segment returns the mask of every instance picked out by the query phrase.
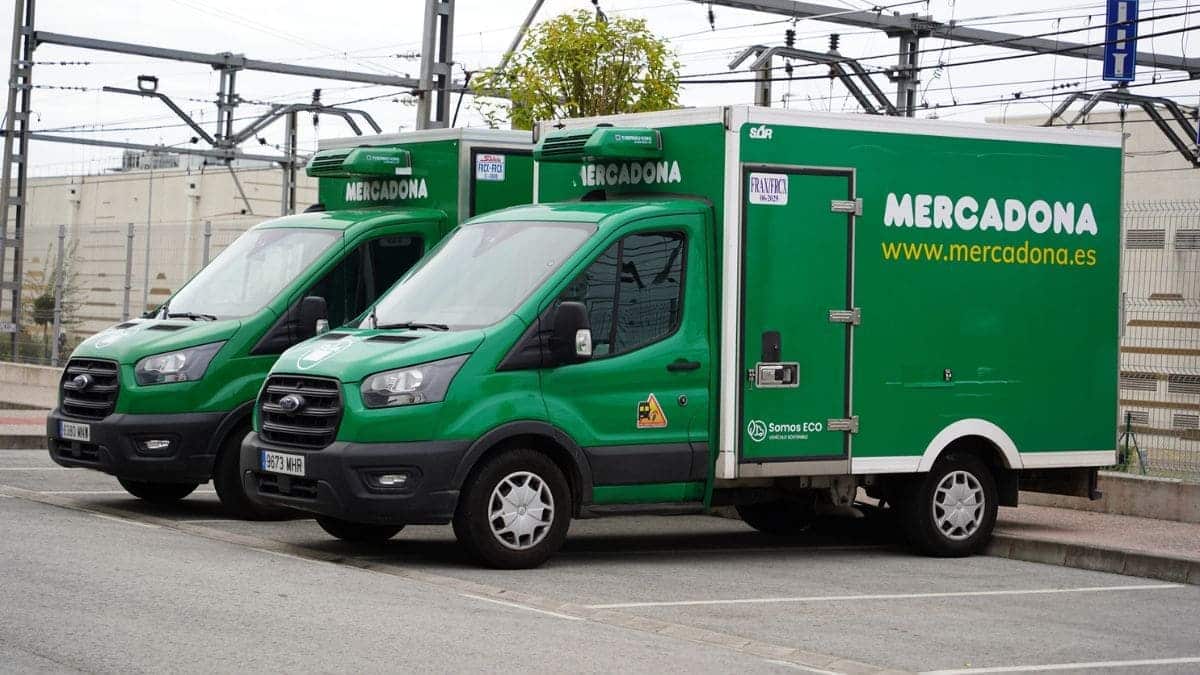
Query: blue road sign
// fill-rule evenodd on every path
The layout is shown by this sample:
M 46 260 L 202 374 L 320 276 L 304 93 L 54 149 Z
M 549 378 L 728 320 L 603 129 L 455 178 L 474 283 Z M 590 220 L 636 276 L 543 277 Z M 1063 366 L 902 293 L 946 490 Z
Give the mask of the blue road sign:
M 1135 61 L 1137 36 L 1138 0 L 1107 0 L 1107 5 L 1103 72 L 1103 79 L 1107 81 L 1126 82 L 1134 81 L 1136 75 L 1136 65 Z

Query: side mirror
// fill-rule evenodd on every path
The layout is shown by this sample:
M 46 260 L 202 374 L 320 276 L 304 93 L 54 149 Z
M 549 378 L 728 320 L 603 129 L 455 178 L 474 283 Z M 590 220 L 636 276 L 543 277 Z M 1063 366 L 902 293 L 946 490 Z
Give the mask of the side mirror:
M 552 350 L 555 360 L 559 364 L 577 363 L 589 360 L 592 355 L 592 339 L 586 306 L 582 302 L 572 301 L 565 301 L 560 304 L 555 312 L 552 342 Z
M 299 315 L 300 335 L 303 340 L 328 330 L 328 313 L 326 300 L 319 296 L 306 296 L 301 300 L 298 313 Z

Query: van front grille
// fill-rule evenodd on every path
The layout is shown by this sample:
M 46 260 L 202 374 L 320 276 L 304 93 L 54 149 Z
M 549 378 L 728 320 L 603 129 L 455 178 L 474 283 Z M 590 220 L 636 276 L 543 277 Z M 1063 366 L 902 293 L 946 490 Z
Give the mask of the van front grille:
M 115 362 L 95 359 L 72 359 L 64 371 L 60 384 L 60 410 L 65 416 L 93 420 L 101 420 L 113 412 L 119 391 L 118 366 Z
M 291 375 L 274 375 L 268 379 L 259 398 L 259 407 L 261 436 L 265 441 L 281 445 L 312 449 L 322 449 L 334 441 L 340 420 L 342 409 L 339 383 L 335 380 Z

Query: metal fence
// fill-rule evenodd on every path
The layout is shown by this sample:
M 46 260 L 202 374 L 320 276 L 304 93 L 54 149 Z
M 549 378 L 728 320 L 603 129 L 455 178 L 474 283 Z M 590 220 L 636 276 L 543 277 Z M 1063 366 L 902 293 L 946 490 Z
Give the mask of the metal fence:
M 157 307 L 212 258 L 262 217 L 236 215 L 228 218 L 167 222 L 118 223 L 114 222 L 32 227 L 27 233 L 22 331 L 18 336 L 15 357 L 10 339 L 0 339 L 0 359 L 43 365 L 57 365 L 81 340 L 121 320 L 138 316 Z
M 1120 391 L 1120 442 L 1125 470 L 1153 475 L 1200 480 L 1200 200 L 1160 202 L 1138 202 L 1127 204 L 1124 215 L 1122 262 L 1122 325 Z
M 1122 247 L 1119 445 L 1124 469 L 1145 474 L 1200 480 L 1200 200 L 1132 203 L 1125 208 Z M 114 323 L 155 308 L 208 261 L 263 216 L 233 215 L 216 219 L 144 223 L 99 222 L 73 225 L 31 227 L 27 234 L 24 332 L 20 335 L 15 358 L 9 340 L 0 340 L 0 359 L 50 365 L 67 354 L 82 339 Z

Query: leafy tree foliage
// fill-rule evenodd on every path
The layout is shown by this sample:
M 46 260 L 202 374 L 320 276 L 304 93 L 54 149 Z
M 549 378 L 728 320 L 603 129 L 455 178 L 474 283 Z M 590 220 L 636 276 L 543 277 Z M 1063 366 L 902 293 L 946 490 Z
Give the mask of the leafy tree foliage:
M 515 128 L 529 129 L 536 120 L 670 109 L 677 106 L 680 64 L 666 42 L 650 32 L 644 20 L 622 17 L 599 19 L 591 12 L 582 10 L 559 16 L 535 26 L 502 72 L 494 69 L 478 73 L 472 83 L 480 91 L 506 91 L 512 104 L 483 96 L 476 98 L 476 107 L 493 128 L 500 126 L 507 118 Z

